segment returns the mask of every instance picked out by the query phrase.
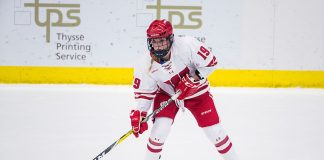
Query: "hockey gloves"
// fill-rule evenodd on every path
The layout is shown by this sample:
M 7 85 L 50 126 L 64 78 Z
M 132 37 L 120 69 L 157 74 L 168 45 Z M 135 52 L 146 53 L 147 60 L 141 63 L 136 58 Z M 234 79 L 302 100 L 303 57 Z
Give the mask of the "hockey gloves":
M 133 129 L 133 133 L 137 139 L 139 136 L 139 134 L 141 134 L 148 129 L 148 125 L 147 122 L 145 122 L 141 123 L 142 120 L 146 117 L 147 113 L 148 112 L 141 112 L 138 110 L 131 110 L 130 116 L 132 129 Z
M 200 85 L 200 83 L 199 81 L 195 81 L 191 76 L 190 78 L 188 74 L 186 74 L 181 80 L 176 87 L 177 92 L 179 89 L 181 92 L 181 93 L 177 99 L 179 100 L 183 100 L 183 99 L 192 95 L 196 93 L 197 92 Z

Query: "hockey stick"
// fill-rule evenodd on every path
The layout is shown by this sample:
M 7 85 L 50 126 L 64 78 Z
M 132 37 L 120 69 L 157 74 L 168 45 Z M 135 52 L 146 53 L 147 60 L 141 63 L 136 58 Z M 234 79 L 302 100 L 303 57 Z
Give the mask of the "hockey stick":
M 171 98 L 166 101 L 162 102 L 159 108 L 155 110 L 144 119 L 141 122 L 141 123 L 146 122 L 152 117 L 156 114 L 158 113 L 166 107 L 172 102 L 178 98 L 178 97 L 181 93 L 181 91 L 177 91 L 177 93 L 171 97 Z M 97 156 L 92 160 L 99 160 L 101 158 L 116 146 L 126 139 L 129 136 L 133 133 L 133 129 L 130 129 L 129 131 L 122 136 L 116 141 L 107 148 Z

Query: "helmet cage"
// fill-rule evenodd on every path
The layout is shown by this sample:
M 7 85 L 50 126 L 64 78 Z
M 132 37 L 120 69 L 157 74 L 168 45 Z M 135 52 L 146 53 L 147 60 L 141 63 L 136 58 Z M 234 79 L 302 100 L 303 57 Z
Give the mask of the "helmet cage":
M 169 51 L 171 48 L 173 41 L 174 34 L 172 34 L 170 35 L 166 37 L 165 36 L 167 42 L 168 40 L 167 48 L 162 50 L 155 50 L 153 46 L 152 41 L 154 39 L 164 38 L 165 37 L 152 38 L 147 38 L 147 43 L 148 49 L 151 53 L 152 54 L 158 58 L 162 58 L 167 55 Z

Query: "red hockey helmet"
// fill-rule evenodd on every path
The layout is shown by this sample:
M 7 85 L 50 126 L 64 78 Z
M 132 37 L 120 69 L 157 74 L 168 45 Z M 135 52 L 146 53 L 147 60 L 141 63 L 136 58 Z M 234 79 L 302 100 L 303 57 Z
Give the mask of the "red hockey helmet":
M 173 29 L 172 24 L 168 21 L 164 19 L 160 20 L 154 20 L 150 25 L 147 30 L 147 42 L 149 51 L 154 55 L 159 58 L 161 58 L 165 56 L 169 51 L 173 42 Z M 165 39 L 169 41 L 169 43 L 166 49 L 160 50 L 155 50 L 153 47 L 151 39 L 155 39 L 157 38 L 167 38 Z

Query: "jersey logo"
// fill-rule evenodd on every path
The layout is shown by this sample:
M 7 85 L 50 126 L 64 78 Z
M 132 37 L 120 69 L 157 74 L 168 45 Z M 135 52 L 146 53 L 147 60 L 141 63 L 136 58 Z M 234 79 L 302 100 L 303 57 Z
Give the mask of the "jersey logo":
M 174 72 L 172 68 L 172 63 L 170 60 L 170 62 L 164 65 L 162 65 L 163 68 L 167 71 L 168 71 L 169 74 L 173 74 Z
M 164 65 L 162 65 L 163 68 L 168 71 L 169 70 L 170 70 L 172 66 L 172 62 L 170 60 L 170 62 Z

